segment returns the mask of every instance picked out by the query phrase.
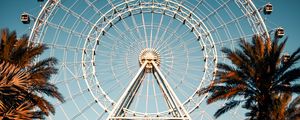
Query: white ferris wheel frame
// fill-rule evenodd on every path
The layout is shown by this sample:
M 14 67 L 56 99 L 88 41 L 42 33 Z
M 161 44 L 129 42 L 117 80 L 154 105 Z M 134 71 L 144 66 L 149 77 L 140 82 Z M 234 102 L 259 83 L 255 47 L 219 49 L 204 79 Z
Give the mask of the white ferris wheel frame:
M 93 61 L 96 55 L 92 53 L 87 54 L 85 49 L 89 49 L 91 50 L 95 49 L 95 44 L 100 41 L 101 36 L 105 34 L 106 31 L 108 31 L 109 27 L 115 24 L 121 20 L 127 17 L 126 14 L 139 14 L 152 12 L 156 12 L 159 14 L 164 14 L 168 16 L 173 17 L 178 20 L 185 24 L 198 38 L 199 44 L 202 45 L 204 55 L 213 56 L 213 59 L 205 61 L 205 65 L 204 74 L 210 75 L 210 78 L 214 78 L 214 74 L 213 74 L 216 70 L 216 64 L 218 61 L 217 52 L 214 41 L 210 33 L 214 31 L 208 29 L 205 24 L 203 24 L 201 19 L 188 8 L 178 3 L 171 0 L 166 0 L 167 4 L 152 2 L 139 3 L 134 0 L 126 0 L 120 4 L 116 5 L 112 4 L 113 8 L 109 10 L 105 13 L 100 12 L 101 16 L 96 23 L 91 23 L 87 20 L 83 18 L 78 14 L 70 9 L 60 4 L 60 0 L 48 0 L 38 15 L 28 39 L 37 43 L 41 42 L 39 36 L 39 34 L 43 32 L 39 30 L 41 30 L 47 25 L 52 25 L 56 27 L 65 31 L 73 32 L 79 36 L 83 33 L 76 33 L 70 29 L 58 26 L 56 26 L 47 20 L 57 6 L 59 6 L 69 12 L 73 15 L 81 19 L 89 25 L 93 27 L 92 28 L 87 36 L 83 36 L 86 40 L 85 47 L 82 51 L 82 61 L 89 59 Z M 259 14 L 260 10 L 255 7 L 254 3 L 250 0 L 234 0 L 239 6 L 244 15 L 248 17 L 256 34 L 262 34 L 268 38 L 269 34 L 263 19 L 261 15 Z M 108 96 L 104 96 L 107 95 L 103 89 L 99 88 L 98 93 L 90 92 L 97 102 L 105 111 L 110 113 L 110 115 L 118 108 L 120 101 L 117 102 L 113 100 Z M 187 100 L 177 105 L 183 110 L 184 114 L 188 116 L 188 114 L 192 112 L 199 107 L 199 104 L 205 99 L 203 98 L 199 99 L 197 104 L 192 104 L 189 102 L 196 98 L 196 90 L 188 101 Z M 85 64 L 83 61 L 81 65 L 85 76 L 90 73 L 95 74 L 95 68 L 93 64 Z M 152 64 L 157 72 L 158 76 L 162 77 L 161 83 L 168 84 L 162 73 L 160 71 L 155 62 L 152 61 Z M 96 77 L 92 78 L 84 78 L 89 89 L 93 89 L 90 87 L 97 78 Z M 177 98 L 173 90 L 168 87 L 168 91 L 170 91 L 175 99 Z M 137 74 L 138 76 L 144 69 L 144 63 Z M 213 69 L 208 69 L 208 64 L 214 64 Z M 97 27 L 101 22 L 106 24 L 103 27 Z M 97 97 L 97 94 L 105 95 L 102 97 Z M 135 80 L 139 80 L 134 78 L 131 82 L 132 85 Z M 126 95 L 124 92 L 120 100 Z M 127 90 L 129 90 L 131 85 L 128 86 Z M 141 13 L 137 13 L 136 11 L 142 11 Z M 91 35 L 92 33 L 96 33 L 96 35 Z M 193 106 L 189 108 L 185 108 L 188 106 Z M 178 98 L 174 101 L 178 102 Z M 87 4 L 90 1 L 86 0 Z M 218 13 L 218 10 L 213 11 Z M 207 47 L 207 44 L 212 45 Z M 92 3 L 89 4 L 93 7 Z

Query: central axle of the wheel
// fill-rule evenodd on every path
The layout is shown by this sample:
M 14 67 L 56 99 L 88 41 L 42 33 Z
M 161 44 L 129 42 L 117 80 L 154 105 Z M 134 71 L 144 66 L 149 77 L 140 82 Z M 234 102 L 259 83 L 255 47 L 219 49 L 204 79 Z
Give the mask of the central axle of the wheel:
M 139 61 L 140 65 L 145 64 L 143 63 L 147 62 L 147 66 L 146 64 L 145 69 L 146 67 L 145 71 L 147 72 L 151 72 L 153 67 L 152 62 L 153 60 L 157 65 L 158 67 L 160 64 L 160 56 L 157 50 L 156 50 L 152 48 L 146 48 L 142 50 L 139 56 Z

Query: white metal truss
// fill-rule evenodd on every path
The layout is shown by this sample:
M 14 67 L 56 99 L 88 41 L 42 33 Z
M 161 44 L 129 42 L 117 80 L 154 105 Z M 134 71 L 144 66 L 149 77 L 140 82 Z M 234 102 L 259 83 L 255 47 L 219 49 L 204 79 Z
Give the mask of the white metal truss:
M 151 60 L 151 61 L 146 60 L 141 66 L 137 73 L 128 86 L 124 92 L 124 93 L 114 107 L 109 116 L 106 120 L 127 119 L 174 119 L 187 120 L 191 120 L 191 118 L 189 114 L 180 101 L 162 73 L 159 68 L 155 61 Z M 149 64 L 153 66 L 153 68 L 151 72 L 155 77 L 161 89 L 161 91 L 164 95 L 164 96 L 169 108 L 169 112 L 172 116 L 173 117 L 159 116 L 152 117 L 150 116 L 126 116 L 125 109 L 128 109 L 136 94 L 139 89 L 142 82 L 143 82 L 144 74 L 151 74 L 146 72 L 146 65 Z

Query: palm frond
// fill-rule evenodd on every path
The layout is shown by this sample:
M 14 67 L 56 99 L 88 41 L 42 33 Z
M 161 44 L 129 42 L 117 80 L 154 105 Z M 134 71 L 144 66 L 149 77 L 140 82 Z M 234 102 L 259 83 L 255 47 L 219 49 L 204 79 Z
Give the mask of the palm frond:
M 290 58 L 292 59 L 296 57 L 297 56 L 299 56 L 300 52 L 300 46 L 298 49 L 291 54 Z M 297 60 L 299 59 L 295 60 L 295 61 L 299 61 Z
M 297 96 L 297 97 L 293 99 L 293 101 L 289 104 L 289 108 L 293 108 L 298 106 L 296 105 L 300 105 L 300 96 Z
M 0 51 L 0 115 L 0 119 L 27 119 L 29 120 L 37 118 L 42 119 L 46 115 L 50 113 L 55 114 L 55 109 L 51 103 L 41 96 L 46 95 L 57 99 L 62 102 L 64 102 L 64 99 L 62 95 L 55 86 L 48 81 L 52 75 L 57 73 L 58 69 L 55 68 L 55 64 L 57 64 L 57 60 L 53 57 L 47 58 L 41 61 L 35 61 L 37 57 L 41 55 L 47 48 L 45 44 L 35 44 L 28 41 L 28 36 L 26 35 L 22 36 L 21 38 L 17 39 L 16 32 L 11 32 L 7 29 L 3 29 L 1 32 Z
M 219 109 L 217 111 L 214 115 L 214 117 L 218 118 L 220 116 L 226 112 L 238 106 L 242 101 L 238 101 L 232 100 L 232 101 L 225 103 L 225 105 Z
M 239 46 L 243 52 L 250 60 L 254 60 L 255 58 L 254 59 L 255 54 L 253 50 L 253 45 L 252 45 L 248 42 L 245 40 L 241 40 L 239 44 Z
M 32 101 L 34 105 L 37 105 L 42 112 L 46 115 L 48 116 L 50 111 L 52 114 L 55 114 L 55 110 L 53 105 L 48 101 L 44 98 L 33 94 L 32 94 L 28 97 L 30 97 L 30 101 Z
M 32 70 L 34 70 L 41 67 L 50 66 L 55 66 L 53 65 L 57 64 L 58 60 L 57 59 L 53 57 L 48 57 L 50 58 L 47 58 L 43 60 L 39 61 L 32 66 L 31 67 Z
M 289 120 L 295 120 L 300 119 L 300 105 L 299 107 L 300 103 L 300 96 L 297 96 L 297 97 L 293 99 L 293 100 L 289 105 L 285 112 L 285 118 Z
M 0 85 L 0 95 L 5 96 L 13 96 L 17 95 L 20 91 L 14 87 L 12 86 L 10 86 Z
M 262 117 L 266 117 L 265 119 L 274 119 L 271 115 L 283 118 L 285 108 L 286 108 L 290 100 L 289 94 L 300 93 L 300 84 L 297 84 L 296 80 L 300 79 L 300 68 L 290 68 L 300 60 L 300 48 L 295 51 L 287 62 L 282 63 L 281 61 L 282 53 L 286 43 L 287 37 L 283 42 L 279 42 L 279 38 L 275 38 L 272 40 L 259 35 L 254 35 L 251 42 L 242 39 L 239 44 L 240 49 L 232 50 L 228 48 L 222 48 L 222 51 L 231 63 L 232 64 L 218 63 L 218 68 L 214 81 L 207 87 L 199 91 L 200 94 L 210 93 L 207 99 L 207 103 L 211 103 L 222 100 L 226 100 L 233 101 L 235 97 L 240 96 L 245 101 L 244 108 L 250 110 L 249 114 L 249 118 L 254 119 L 263 119 Z M 215 114 L 218 116 L 226 112 L 226 111 L 231 105 L 229 104 L 221 109 Z M 232 103 L 233 107 L 234 103 Z
M 40 111 L 33 111 L 34 105 L 32 104 L 28 101 L 24 101 L 23 103 L 19 105 L 14 109 L 6 109 L 5 114 L 3 117 L 5 117 L 9 119 L 25 120 L 40 119 L 44 119 L 43 113 Z M 0 113 L 1 115 L 1 111 Z
M 10 58 L 11 50 L 13 47 L 13 46 L 16 41 L 16 33 L 15 31 L 11 32 L 7 29 L 3 29 L 2 31 L 1 29 L 1 50 L 0 55 L 2 59 L 8 59 Z
M 289 60 L 283 64 L 281 64 L 281 65 L 276 72 L 275 77 L 274 75 L 274 79 L 279 79 L 279 77 L 280 77 L 289 69 L 294 65 L 300 60 L 300 54 L 298 53 L 297 55 L 293 56 L 291 56 Z
M 300 93 L 300 84 L 289 85 L 287 84 L 281 84 L 283 85 L 279 85 L 275 87 L 274 88 L 273 90 L 280 93 L 286 93 L 290 92 L 295 93 Z
M 40 93 L 46 94 L 47 95 L 58 99 L 59 101 L 64 102 L 65 102 L 65 101 L 61 93 L 58 92 L 58 88 L 54 85 L 49 83 L 47 83 L 43 86 L 37 86 L 33 87 L 34 90 Z
M 20 67 L 13 64 L 7 63 L 9 62 L 2 61 L 2 63 L 0 63 L 0 69 L 1 77 L 0 84 L 3 85 L 13 86 L 14 85 L 21 88 L 25 90 L 27 90 L 31 83 L 30 84 L 30 80 L 28 80 L 30 77 L 29 73 L 28 73 L 25 71 L 21 70 L 21 68 Z
M 27 49 L 27 51 L 23 57 L 22 55 L 23 64 L 25 65 L 29 65 L 30 62 L 32 62 L 32 60 L 43 53 L 47 48 L 44 44 L 40 44 L 36 46 L 32 45 L 32 48 L 30 45 Z
M 238 86 L 232 87 L 228 87 L 225 89 L 216 90 L 211 93 L 213 93 L 212 95 L 208 97 L 207 102 L 209 104 L 219 100 L 224 100 L 233 98 L 240 93 L 246 91 L 246 90 L 245 86 L 239 85 Z
M 253 44 L 256 49 L 254 49 L 255 52 L 257 57 L 260 59 L 262 59 L 264 57 L 265 53 L 265 48 L 263 38 L 261 36 L 257 36 L 252 39 L 253 43 Z
M 300 68 L 296 68 L 289 70 L 282 75 L 281 76 L 274 84 L 276 85 L 284 83 L 284 84 L 292 82 L 294 82 L 294 81 L 299 79 L 300 77 Z
M 231 49 L 224 48 L 223 47 L 222 52 L 226 54 L 227 58 L 234 64 L 238 66 L 242 65 L 243 61 L 243 60 L 240 56 L 239 57 L 237 53 L 230 50 Z

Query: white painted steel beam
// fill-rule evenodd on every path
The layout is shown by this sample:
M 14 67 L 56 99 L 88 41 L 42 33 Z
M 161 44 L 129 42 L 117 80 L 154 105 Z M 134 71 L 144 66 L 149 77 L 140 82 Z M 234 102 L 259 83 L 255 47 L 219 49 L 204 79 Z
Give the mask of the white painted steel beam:
M 188 113 L 186 109 L 183 106 L 179 99 L 176 95 L 174 91 L 171 87 L 169 83 L 168 83 L 166 79 L 160 70 L 157 65 L 154 61 L 151 61 L 154 67 L 154 69 L 156 72 L 153 73 L 155 74 L 157 72 L 157 75 L 162 79 L 157 79 L 157 81 L 161 84 L 159 84 L 161 88 L 164 87 L 163 91 L 164 90 L 166 90 L 162 92 L 167 93 L 166 95 L 170 97 L 167 98 L 171 98 L 170 100 L 172 101 L 167 101 L 173 103 L 174 103 L 175 107 L 178 111 L 180 115 L 180 116 L 177 117 L 182 117 L 183 119 L 187 119 L 191 120 L 191 118 Z
M 124 109 L 128 109 L 130 106 L 144 78 L 143 79 L 144 74 L 149 74 L 145 72 L 146 68 L 146 65 L 150 63 L 153 67 L 152 71 L 158 83 L 158 84 L 162 91 L 166 100 L 170 113 L 173 117 L 168 117 L 162 116 L 157 118 L 162 119 L 162 118 L 171 119 L 181 119 L 190 120 L 191 118 L 187 111 L 183 106 L 179 99 L 176 95 L 174 91 L 160 70 L 158 66 L 154 60 L 148 61 L 148 60 L 143 63 L 135 76 L 130 83 L 126 89 L 124 93 L 114 107 L 112 111 L 111 111 L 107 120 L 122 119 L 142 119 L 139 117 L 131 117 L 133 116 L 127 117 L 124 113 Z M 150 119 L 152 118 L 146 117 L 143 119 Z
M 146 61 L 140 68 L 135 76 L 131 81 L 131 82 L 126 89 L 124 93 L 120 98 L 109 115 L 108 120 L 111 120 L 111 118 L 116 117 L 122 117 L 119 115 L 122 115 L 123 111 L 124 108 L 128 108 L 129 107 L 132 100 L 133 100 L 134 96 L 137 91 L 139 87 L 142 82 L 142 79 L 140 79 L 143 74 L 144 69 L 145 71 L 145 65 L 146 67 L 147 63 Z

